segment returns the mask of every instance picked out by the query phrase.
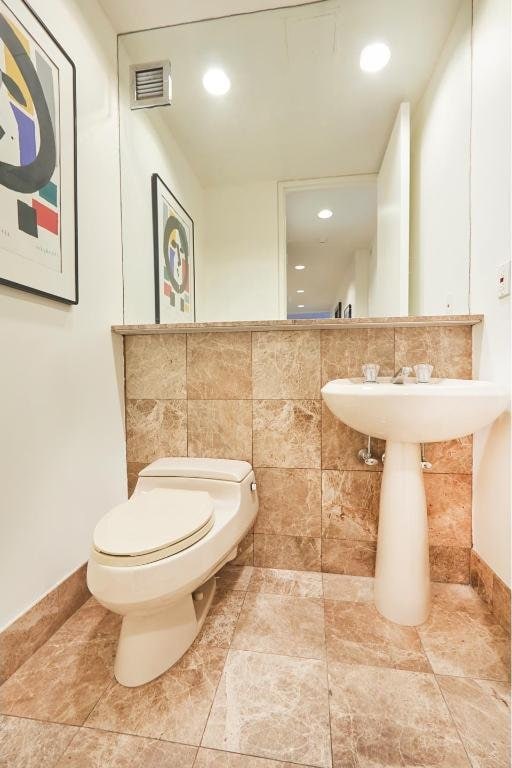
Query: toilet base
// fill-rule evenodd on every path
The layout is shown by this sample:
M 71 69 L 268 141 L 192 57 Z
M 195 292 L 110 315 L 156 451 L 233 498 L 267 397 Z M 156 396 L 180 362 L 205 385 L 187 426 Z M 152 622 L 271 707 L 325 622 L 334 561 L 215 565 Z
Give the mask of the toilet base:
M 132 614 L 124 616 L 122 623 L 115 663 L 114 674 L 119 683 L 128 687 L 135 687 L 149 682 L 159 676 L 177 662 L 190 646 L 201 629 L 211 604 L 215 591 L 215 578 L 211 578 L 195 593 L 197 597 L 202 592 L 202 600 L 195 599 L 189 594 L 159 611 L 148 614 Z

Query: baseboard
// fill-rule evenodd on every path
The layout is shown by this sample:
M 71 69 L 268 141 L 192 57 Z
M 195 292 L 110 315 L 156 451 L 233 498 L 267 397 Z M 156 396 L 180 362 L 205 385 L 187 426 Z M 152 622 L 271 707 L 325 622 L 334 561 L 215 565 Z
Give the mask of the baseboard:
M 489 606 L 498 623 L 510 634 L 511 622 L 511 590 L 496 574 L 484 560 L 477 554 L 475 550 L 471 550 L 470 571 L 470 581 L 471 585 L 479 595 Z
M 13 674 L 24 662 L 48 640 L 51 636 L 90 596 L 86 583 L 86 565 L 83 565 L 0 633 L 0 684 Z

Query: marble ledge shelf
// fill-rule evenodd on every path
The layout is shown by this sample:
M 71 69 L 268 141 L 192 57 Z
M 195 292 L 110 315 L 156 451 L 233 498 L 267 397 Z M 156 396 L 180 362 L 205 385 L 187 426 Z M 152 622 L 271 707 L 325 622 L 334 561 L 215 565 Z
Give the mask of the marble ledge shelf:
M 254 331 L 328 329 L 388 327 L 428 327 L 451 326 L 472 326 L 482 322 L 484 315 L 467 315 L 392 317 L 360 318 L 348 319 L 288 320 L 209 322 L 162 324 L 116 325 L 112 326 L 112 332 L 122 335 L 135 335 L 204 332 L 232 332 L 241 330 Z

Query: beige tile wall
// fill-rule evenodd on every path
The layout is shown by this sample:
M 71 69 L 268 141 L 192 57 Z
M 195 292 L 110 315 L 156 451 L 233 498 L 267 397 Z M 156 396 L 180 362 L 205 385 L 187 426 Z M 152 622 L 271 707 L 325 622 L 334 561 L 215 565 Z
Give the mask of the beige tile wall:
M 451 327 L 213 332 L 125 336 L 127 452 L 130 492 L 142 465 L 165 455 L 218 457 L 244 459 L 253 463 L 258 481 L 260 510 L 253 532 L 247 536 L 240 549 L 239 562 L 269 567 L 368 575 L 373 574 L 378 518 L 378 503 L 382 464 L 370 469 L 358 461 L 357 454 L 366 438 L 337 421 L 321 401 L 320 387 L 331 378 L 359 376 L 363 362 L 380 362 L 382 375 L 391 375 L 398 367 L 428 360 L 435 366 L 435 375 L 472 378 L 471 327 Z M 426 453 L 434 468 L 425 475 L 430 531 L 432 575 L 437 581 L 468 582 L 471 544 L 471 492 L 472 440 L 465 439 L 427 446 Z M 381 457 L 385 444 L 375 440 L 375 453 Z

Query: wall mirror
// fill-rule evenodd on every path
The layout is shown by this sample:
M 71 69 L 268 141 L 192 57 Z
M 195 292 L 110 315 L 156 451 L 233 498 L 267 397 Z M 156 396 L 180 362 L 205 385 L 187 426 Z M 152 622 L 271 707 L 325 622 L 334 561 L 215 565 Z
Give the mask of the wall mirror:
M 119 37 L 120 125 L 125 323 L 154 323 L 156 303 L 161 322 L 267 320 L 291 317 L 376 316 L 464 314 L 469 311 L 469 178 L 471 81 L 471 0 L 323 0 L 308 4 L 126 34 Z M 165 96 L 170 71 L 172 94 Z

